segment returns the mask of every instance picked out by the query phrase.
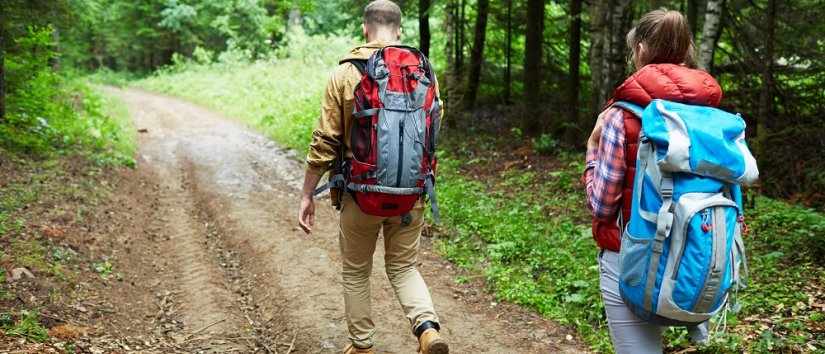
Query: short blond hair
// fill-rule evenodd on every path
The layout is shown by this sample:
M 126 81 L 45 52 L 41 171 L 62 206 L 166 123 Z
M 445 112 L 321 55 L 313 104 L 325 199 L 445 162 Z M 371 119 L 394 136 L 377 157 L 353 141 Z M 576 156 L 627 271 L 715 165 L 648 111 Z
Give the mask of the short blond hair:
M 369 3 L 364 10 L 364 24 L 371 30 L 378 28 L 390 28 L 394 30 L 400 28 L 402 13 L 400 7 L 392 1 L 386 0 L 377 0 Z

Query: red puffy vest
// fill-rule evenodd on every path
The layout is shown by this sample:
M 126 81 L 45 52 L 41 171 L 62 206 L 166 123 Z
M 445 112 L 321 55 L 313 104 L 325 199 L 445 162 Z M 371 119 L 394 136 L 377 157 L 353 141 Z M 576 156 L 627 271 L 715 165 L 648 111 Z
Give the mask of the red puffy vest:
M 682 103 L 718 107 L 722 98 L 722 91 L 716 80 L 704 71 L 673 64 L 652 64 L 644 67 L 625 80 L 614 92 L 607 106 L 616 101 L 627 101 L 645 107 L 654 99 L 662 99 Z M 641 128 L 641 120 L 626 110 L 623 114 L 625 133 L 625 165 L 626 169 L 621 198 L 621 209 L 623 221 L 629 220 L 632 200 L 632 191 L 634 182 L 639 135 Z M 619 251 L 621 235 L 617 214 L 605 219 L 593 218 L 592 225 L 593 236 L 600 248 Z

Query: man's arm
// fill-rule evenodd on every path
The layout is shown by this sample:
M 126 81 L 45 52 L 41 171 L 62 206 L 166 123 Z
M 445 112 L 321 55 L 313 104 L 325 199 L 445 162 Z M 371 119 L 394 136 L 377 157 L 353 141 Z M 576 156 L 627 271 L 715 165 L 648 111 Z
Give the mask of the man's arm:
M 322 176 L 323 175 L 318 173 L 309 167 L 306 171 L 302 192 L 302 197 L 300 206 L 299 225 L 305 233 L 310 234 L 314 225 L 314 221 L 315 211 L 313 195 L 316 188 Z
M 312 140 L 307 157 L 307 167 L 302 192 L 298 224 L 307 234 L 311 233 L 314 223 L 315 210 L 313 194 L 322 176 L 329 168 L 343 147 L 342 141 L 344 128 L 342 124 L 342 104 L 339 87 L 342 71 L 340 66 L 330 77 L 322 100 L 321 113 L 317 127 L 313 133 Z

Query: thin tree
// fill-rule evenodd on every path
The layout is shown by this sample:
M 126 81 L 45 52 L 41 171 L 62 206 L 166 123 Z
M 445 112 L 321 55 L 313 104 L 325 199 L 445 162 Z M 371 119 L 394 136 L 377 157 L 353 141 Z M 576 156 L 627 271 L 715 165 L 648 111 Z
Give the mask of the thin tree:
M 420 43 L 419 48 L 425 56 L 429 56 L 430 42 L 430 37 L 431 39 L 429 20 L 430 0 L 419 0 L 419 25 Z
M 479 0 L 477 6 L 477 14 L 475 26 L 474 42 L 471 53 L 470 65 L 470 71 L 468 79 L 467 93 L 465 101 L 465 108 L 470 109 L 474 106 L 479 86 L 486 34 L 487 19 L 489 10 L 489 0 Z
M 769 131 L 769 123 L 773 114 L 773 104 L 774 96 L 773 92 L 774 84 L 774 79 L 773 75 L 774 67 L 774 58 L 776 17 L 777 5 L 776 0 L 769 0 L 766 9 L 766 28 L 763 59 L 762 78 L 762 88 L 760 93 L 759 108 L 759 115 L 757 123 L 757 149 L 759 158 L 764 156 L 766 141 Z
M 4 30 L 0 24 L 0 123 L 5 121 L 6 114 L 5 95 L 6 95 L 5 88 L 5 67 L 4 63 L 5 47 L 4 48 L 5 41 L 5 37 Z
M 457 9 L 457 19 L 458 17 L 457 26 L 458 30 L 456 34 L 457 35 L 456 42 L 456 71 L 457 75 L 462 76 L 464 61 L 465 35 L 465 18 L 466 0 L 461 0 L 460 5 Z
M 607 100 L 610 93 L 617 84 L 624 78 L 626 66 L 626 55 L 627 51 L 625 37 L 630 28 L 632 4 L 632 0 L 612 0 L 608 1 L 596 1 L 591 8 L 592 23 L 590 63 L 592 75 L 591 82 L 593 93 L 592 109 L 597 112 Z
M 568 119 L 568 123 L 574 124 L 578 122 L 578 118 L 579 104 L 578 99 L 580 87 L 580 65 L 581 43 L 581 22 L 582 0 L 569 0 L 569 7 L 570 22 L 569 33 L 569 55 L 568 59 L 569 73 L 569 80 Z
M 688 21 L 691 31 L 691 35 L 695 36 L 697 31 L 698 25 L 698 18 L 699 0 L 687 0 L 687 9 L 686 13 Z
M 706 9 L 704 22 L 701 39 L 699 57 L 699 66 L 708 72 L 712 72 L 713 68 L 713 60 L 718 41 L 720 37 L 722 24 L 721 20 L 724 4 L 724 0 L 708 0 Z
M 545 4 L 545 0 L 528 0 L 527 7 L 526 41 L 525 56 L 524 86 L 527 111 L 523 116 L 523 128 L 525 133 L 529 135 L 535 135 L 540 131 L 541 127 L 541 102 L 540 104 L 542 76 L 541 69 L 543 38 Z
M 618 85 L 624 77 L 627 65 L 626 54 L 628 50 L 626 44 L 626 33 L 630 30 L 631 20 L 632 0 L 614 0 L 610 1 L 607 32 L 606 33 L 607 39 L 605 42 L 604 59 L 605 73 L 602 84 L 602 92 L 605 100 L 614 87 Z
M 447 60 L 447 67 L 446 86 L 445 84 L 447 101 L 445 108 L 450 111 L 457 99 L 456 95 L 457 87 L 457 76 L 455 70 L 455 66 L 456 58 L 454 54 L 456 49 L 455 42 L 457 38 L 455 34 L 457 32 L 456 27 L 457 18 L 456 14 L 457 4 L 455 0 L 448 0 L 446 8 L 446 19 L 444 24 L 444 28 L 446 36 L 445 47 L 445 53 Z M 447 125 L 451 128 L 455 127 L 456 118 L 447 119 Z
M 590 18 L 590 31 L 589 35 L 591 42 L 589 50 L 589 64 L 591 72 L 591 79 L 590 81 L 592 94 L 591 95 L 592 99 L 590 103 L 591 111 L 597 112 L 604 103 L 606 94 L 603 90 L 604 72 L 604 52 L 606 39 L 608 7 L 609 3 L 606 1 L 592 1 L 589 6 Z
M 511 104 L 512 71 L 511 59 L 512 49 L 512 0 L 507 0 L 507 28 L 506 51 L 506 60 L 505 83 L 505 104 Z

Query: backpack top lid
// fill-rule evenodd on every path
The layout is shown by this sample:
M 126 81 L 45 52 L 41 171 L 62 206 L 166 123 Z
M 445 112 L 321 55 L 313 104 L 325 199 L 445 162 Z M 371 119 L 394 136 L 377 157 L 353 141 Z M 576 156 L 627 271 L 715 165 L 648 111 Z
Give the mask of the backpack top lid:
M 732 114 L 713 107 L 690 105 L 658 99 L 654 99 L 642 112 L 640 107 L 628 102 L 618 102 L 614 104 L 641 117 L 643 139 L 649 139 L 655 146 L 657 164 L 661 170 L 669 172 L 684 172 L 717 179 L 731 183 L 748 185 L 754 183 L 759 178 L 756 162 L 745 141 L 745 121 L 737 114 Z

